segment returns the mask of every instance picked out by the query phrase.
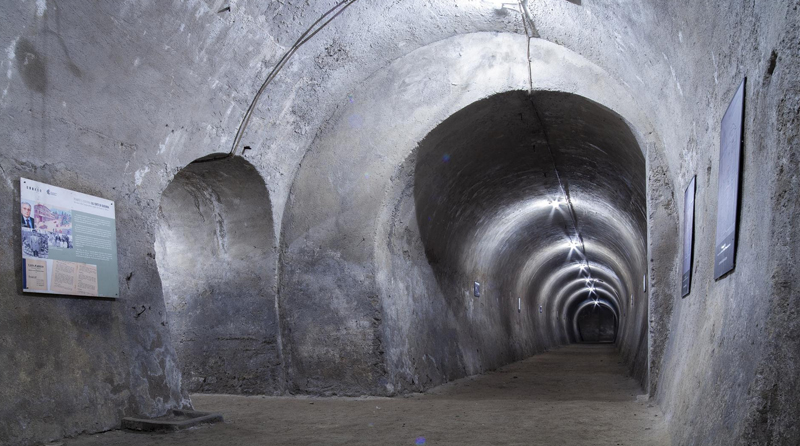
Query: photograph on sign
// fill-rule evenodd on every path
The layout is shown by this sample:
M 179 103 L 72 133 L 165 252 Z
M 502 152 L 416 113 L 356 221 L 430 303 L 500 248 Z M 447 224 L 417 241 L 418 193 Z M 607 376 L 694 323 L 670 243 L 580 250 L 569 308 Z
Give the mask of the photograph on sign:
M 719 165 L 717 215 L 716 229 L 714 278 L 718 279 L 734 268 L 736 247 L 735 243 L 738 207 L 741 160 L 741 154 L 744 108 L 745 78 L 738 88 L 722 120 L 721 127 Z
M 692 263 L 693 257 L 693 239 L 694 217 L 694 206 L 696 182 L 696 177 L 692 177 L 692 179 L 685 190 L 684 197 L 684 221 L 683 230 L 682 283 L 681 287 L 682 291 L 682 298 L 690 293 Z
M 119 294 L 114 202 L 96 197 L 23 178 L 20 178 L 20 212 L 23 283 L 23 292 L 118 298 Z

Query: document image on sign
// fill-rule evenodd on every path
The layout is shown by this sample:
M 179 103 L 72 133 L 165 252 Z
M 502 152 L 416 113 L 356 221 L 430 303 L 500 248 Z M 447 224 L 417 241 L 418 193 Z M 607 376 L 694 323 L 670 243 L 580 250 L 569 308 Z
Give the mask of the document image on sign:
M 28 179 L 20 178 L 20 217 L 23 266 L 23 291 L 28 292 L 118 298 L 119 292 L 114 201 L 104 199 Z

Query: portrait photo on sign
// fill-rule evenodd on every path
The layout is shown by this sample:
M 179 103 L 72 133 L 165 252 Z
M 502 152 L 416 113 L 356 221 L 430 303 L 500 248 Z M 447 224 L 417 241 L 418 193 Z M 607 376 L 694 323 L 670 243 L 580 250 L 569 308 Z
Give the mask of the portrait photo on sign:
M 35 229 L 35 222 L 33 210 L 34 208 L 34 203 L 27 201 L 21 201 L 21 224 L 22 228 Z

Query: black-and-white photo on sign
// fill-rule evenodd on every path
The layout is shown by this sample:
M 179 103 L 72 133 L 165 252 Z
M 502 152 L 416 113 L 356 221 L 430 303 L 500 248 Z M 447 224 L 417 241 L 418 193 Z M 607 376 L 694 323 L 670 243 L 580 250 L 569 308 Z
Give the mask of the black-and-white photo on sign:
M 719 278 L 734 268 L 736 247 L 735 242 L 736 235 L 741 163 L 741 155 L 744 109 L 745 78 L 739 86 L 722 120 L 721 126 L 717 214 L 714 278 Z
M 684 199 L 684 222 L 683 229 L 682 284 L 682 298 L 690 293 L 691 283 L 691 275 L 693 255 L 693 239 L 694 217 L 694 206 L 696 177 L 692 177 L 692 179 L 685 190 Z

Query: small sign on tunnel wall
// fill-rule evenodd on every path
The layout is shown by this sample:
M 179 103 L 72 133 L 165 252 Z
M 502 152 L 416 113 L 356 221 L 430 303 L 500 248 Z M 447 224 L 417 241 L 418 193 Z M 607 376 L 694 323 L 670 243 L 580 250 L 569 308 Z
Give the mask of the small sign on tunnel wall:
M 691 181 L 685 190 L 684 199 L 684 217 L 683 246 L 682 283 L 681 287 L 682 297 L 684 297 L 690 293 L 691 275 L 693 251 L 694 206 L 696 177 L 693 177 Z
M 740 181 L 742 136 L 744 113 L 744 98 L 746 78 L 741 83 L 723 117 L 721 125 L 719 165 L 715 255 L 714 278 L 718 279 L 735 267 L 735 241 L 737 226 L 738 205 Z
M 474 296 L 476 297 L 480 297 L 481 294 L 480 290 L 480 286 L 481 286 L 479 282 L 474 282 Z

